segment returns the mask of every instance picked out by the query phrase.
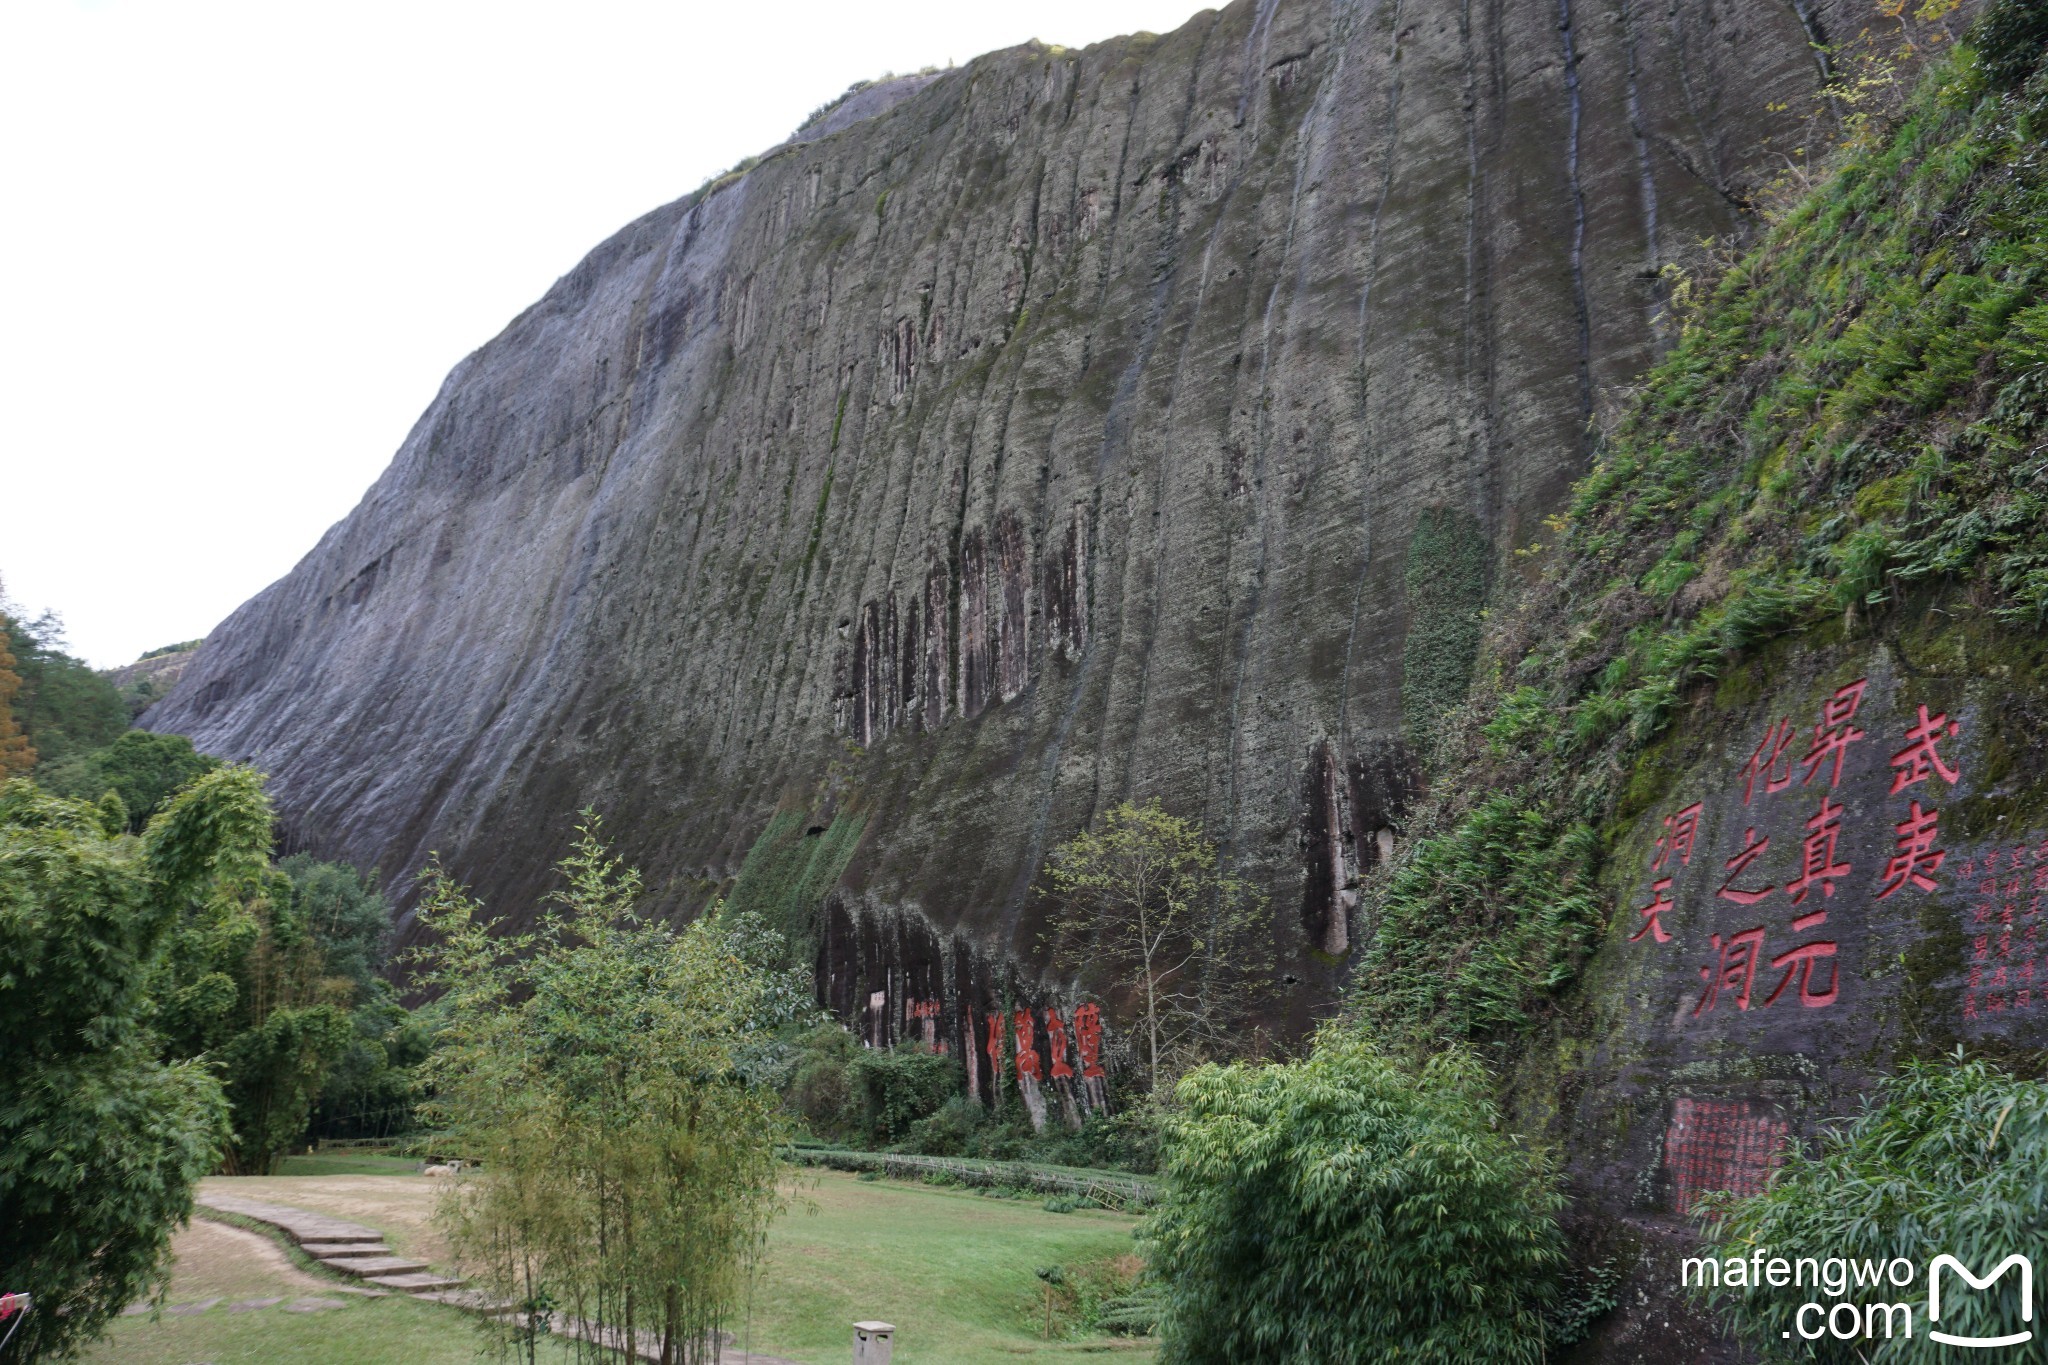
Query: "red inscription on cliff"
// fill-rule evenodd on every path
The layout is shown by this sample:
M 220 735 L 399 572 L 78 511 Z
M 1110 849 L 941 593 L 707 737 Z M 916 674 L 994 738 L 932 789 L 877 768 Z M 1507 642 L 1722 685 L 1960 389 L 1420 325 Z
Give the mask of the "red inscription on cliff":
M 1684 1216 L 1703 1193 L 1725 1191 L 1741 1196 L 1758 1193 L 1781 1162 L 1788 1128 L 1785 1122 L 1742 1102 L 1719 1102 L 1680 1098 L 1675 1101 L 1672 1120 L 1665 1139 L 1664 1165 L 1671 1178 L 1677 1212 Z

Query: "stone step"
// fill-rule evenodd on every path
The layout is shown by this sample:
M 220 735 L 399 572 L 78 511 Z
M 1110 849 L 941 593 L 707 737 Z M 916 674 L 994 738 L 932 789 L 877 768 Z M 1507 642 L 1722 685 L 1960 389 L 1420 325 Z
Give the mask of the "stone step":
M 393 1254 L 389 1246 L 381 1242 L 359 1243 L 322 1243 L 300 1244 L 320 1259 L 326 1260 L 330 1259 L 365 1256 L 388 1256 Z
M 375 1276 L 406 1274 L 429 1270 L 428 1264 L 411 1258 L 387 1255 L 379 1257 L 363 1257 L 343 1259 L 320 1258 L 322 1264 L 342 1272 L 367 1278 Z
M 429 1271 L 384 1275 L 373 1275 L 366 1278 L 369 1283 L 396 1290 L 411 1292 L 456 1289 L 463 1285 L 464 1281 Z
M 423 1301 L 431 1302 L 486 1316 L 501 1316 L 516 1312 L 517 1305 L 511 1302 L 497 1299 L 483 1290 L 465 1288 L 450 1290 L 415 1291 L 410 1296 Z
M 328 1245 L 382 1243 L 383 1235 L 379 1230 L 345 1220 L 233 1195 L 205 1193 L 198 1201 L 201 1206 L 270 1224 L 281 1229 L 296 1242 L 309 1248 Z

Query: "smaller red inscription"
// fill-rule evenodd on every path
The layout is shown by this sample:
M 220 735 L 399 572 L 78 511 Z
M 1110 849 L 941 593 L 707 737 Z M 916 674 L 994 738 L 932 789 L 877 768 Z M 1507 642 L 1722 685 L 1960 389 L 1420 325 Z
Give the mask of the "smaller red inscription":
M 1030 1010 L 1016 1010 L 1014 1016 L 1017 1073 L 1020 1083 L 1027 1078 L 1036 1081 L 1041 1078 L 1040 1059 L 1034 1043 L 1034 1024 Z
M 1100 1079 L 1105 1074 L 1100 1063 L 1100 1051 L 1103 1033 L 1100 1006 L 1090 1003 L 1077 1007 L 1073 1017 L 1076 1048 L 1082 1064 L 1082 1079 Z
M 1680 1098 L 1675 1101 L 1672 1120 L 1666 1134 L 1663 1164 L 1671 1178 L 1677 1213 L 1688 1214 L 1701 1194 L 1723 1190 L 1743 1197 L 1759 1192 L 1782 1161 L 1788 1129 L 1786 1122 L 1743 1102 L 1718 1102 Z
M 1000 1011 L 987 1016 L 987 1037 L 985 1049 L 990 1059 L 992 1086 L 999 1086 L 1002 1070 L 1003 1038 L 1003 1019 Z
M 1067 1031 L 1057 1010 L 1047 1009 L 1046 1014 L 1046 1029 L 1051 1077 L 1056 1080 L 1073 1078 L 1073 1069 L 1065 1059 L 1068 1050 Z

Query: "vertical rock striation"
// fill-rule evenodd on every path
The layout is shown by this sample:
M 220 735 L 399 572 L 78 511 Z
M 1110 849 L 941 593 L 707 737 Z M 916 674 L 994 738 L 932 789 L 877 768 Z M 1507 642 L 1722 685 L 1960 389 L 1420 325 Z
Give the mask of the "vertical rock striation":
M 1493 558 L 1531 538 L 1583 465 L 1597 395 L 1637 373 L 1659 345 L 1659 265 L 1690 240 L 1736 227 L 1779 101 L 1803 107 L 1818 79 L 1809 37 L 1835 15 L 1827 3 L 1538 0 L 1242 0 L 1176 30 L 1071 50 L 1026 45 L 940 75 L 871 86 L 750 168 L 629 224 L 454 372 L 364 501 L 291 572 L 220 626 L 149 723 L 265 769 L 296 844 L 381 868 L 396 887 L 434 851 L 504 911 L 527 903 L 581 806 L 595 806 L 668 903 L 687 910 L 728 880 L 777 811 L 865 820 L 834 894 L 852 910 L 913 912 L 994 952 L 1031 953 L 1032 878 L 1047 849 L 1122 797 L 1155 796 L 1219 834 L 1236 865 L 1271 889 L 1286 953 L 1326 985 L 1355 935 L 1347 884 L 1383 853 L 1404 792 L 1403 667 L 1417 525 L 1470 527 Z

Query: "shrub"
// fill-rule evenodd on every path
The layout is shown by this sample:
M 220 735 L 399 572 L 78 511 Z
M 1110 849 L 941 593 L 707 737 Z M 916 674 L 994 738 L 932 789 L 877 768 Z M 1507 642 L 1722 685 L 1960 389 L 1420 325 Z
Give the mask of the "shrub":
M 1152 1274 L 1163 1287 L 1162 1361 L 1183 1362 L 1535 1362 L 1543 1358 L 1545 1308 L 1562 1258 L 1556 1195 L 1544 1170 L 1500 1128 L 1486 1073 L 1466 1052 L 1454 1048 L 1413 1069 L 1388 1055 L 1360 1030 L 1325 1029 L 1310 1059 L 1283 1065 L 1206 1067 L 1185 1078 L 1177 1092 L 1185 1112 L 1170 1118 L 1163 1164 L 1166 1197 L 1142 1232 Z
M 796 1042 L 796 1058 L 784 1101 L 814 1135 L 830 1138 L 844 1137 L 857 1120 L 850 1068 L 860 1045 L 847 1031 L 834 1024 L 826 1024 L 807 1030 Z
M 1704 1206 L 1713 1237 L 1710 1255 L 1748 1257 L 1759 1247 L 1774 1256 L 1909 1261 L 1923 1271 L 1937 1254 L 1953 1254 L 1981 1274 L 2015 1251 L 2035 1254 L 2048 1242 L 2048 1084 L 2021 1079 L 1983 1060 L 1964 1061 L 1960 1052 L 1937 1062 L 1912 1061 L 1882 1084 L 1877 1100 L 1852 1121 L 1823 1135 L 1813 1152 L 1794 1149 L 1765 1191 L 1747 1198 L 1710 1200 Z M 1811 1284 L 1700 1291 L 1730 1326 L 1768 1358 L 1854 1363 L 1862 1347 L 1870 1361 L 1896 1365 L 1950 1358 L 1953 1353 L 1926 1337 L 1925 1301 L 1887 1285 L 1880 1297 L 1908 1300 L 1916 1318 L 1911 1335 L 1877 1342 L 1787 1341 L 1782 1335 L 1800 1306 L 1820 1296 Z M 1995 1337 L 2022 1330 L 2015 1293 L 1965 1293 L 1945 1304 L 1940 1329 L 1953 1334 Z
M 850 1068 L 854 1092 L 860 1107 L 860 1125 L 867 1142 L 877 1145 L 897 1142 L 906 1136 L 914 1123 L 935 1113 L 963 1088 L 959 1064 L 950 1056 L 928 1052 L 913 1044 L 891 1049 L 859 1049 Z

